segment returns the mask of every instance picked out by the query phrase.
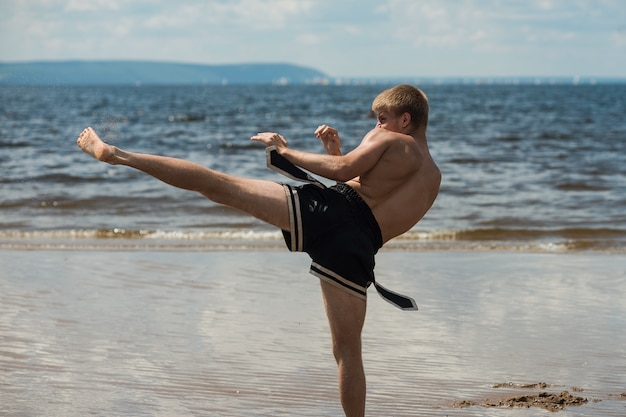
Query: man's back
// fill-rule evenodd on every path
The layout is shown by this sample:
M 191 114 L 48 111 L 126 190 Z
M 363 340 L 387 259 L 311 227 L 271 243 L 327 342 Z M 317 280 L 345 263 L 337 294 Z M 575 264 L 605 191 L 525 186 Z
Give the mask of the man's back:
M 367 172 L 348 182 L 362 197 L 369 206 L 377 220 L 381 229 L 383 240 L 385 242 L 407 231 L 421 219 L 432 205 L 438 193 L 441 179 L 441 173 L 432 158 L 428 149 L 425 134 L 420 132 L 412 136 L 376 128 L 369 133 L 363 140 L 363 145 L 370 141 L 384 141 L 388 143 L 386 149 L 375 165 Z

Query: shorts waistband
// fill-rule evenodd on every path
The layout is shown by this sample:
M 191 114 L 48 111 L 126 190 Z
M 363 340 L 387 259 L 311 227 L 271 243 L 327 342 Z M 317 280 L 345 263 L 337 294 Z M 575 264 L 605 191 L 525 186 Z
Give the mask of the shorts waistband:
M 350 208 L 356 219 L 361 224 L 371 237 L 372 241 L 377 249 L 382 246 L 382 234 L 379 225 L 370 208 L 358 193 L 358 192 L 348 185 L 344 183 L 338 183 L 330 188 L 342 194 L 350 204 Z

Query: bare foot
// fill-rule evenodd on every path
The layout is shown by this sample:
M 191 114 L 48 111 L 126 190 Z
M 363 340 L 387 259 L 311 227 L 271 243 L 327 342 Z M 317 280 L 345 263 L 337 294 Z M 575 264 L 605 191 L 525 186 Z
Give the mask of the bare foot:
M 111 163 L 111 160 L 114 155 L 114 150 L 112 146 L 103 142 L 91 127 L 86 127 L 77 139 L 77 145 L 86 153 L 90 155 L 99 161 Z

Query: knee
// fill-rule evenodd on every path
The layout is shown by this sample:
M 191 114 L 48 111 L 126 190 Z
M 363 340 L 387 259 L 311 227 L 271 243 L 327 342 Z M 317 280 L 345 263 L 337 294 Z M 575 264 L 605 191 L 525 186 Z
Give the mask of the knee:
M 361 342 L 359 337 L 354 340 L 346 339 L 342 339 L 334 341 L 333 346 L 333 354 L 336 361 L 338 365 L 339 365 L 356 361 L 361 362 Z

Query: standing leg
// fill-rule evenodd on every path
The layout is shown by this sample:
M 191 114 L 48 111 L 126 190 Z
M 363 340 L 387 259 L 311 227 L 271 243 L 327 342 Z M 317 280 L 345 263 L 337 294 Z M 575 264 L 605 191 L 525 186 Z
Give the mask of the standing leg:
M 329 322 L 332 339 L 333 353 L 337 362 L 338 370 L 338 379 L 340 398 L 346 417 L 363 417 L 365 413 L 366 383 L 362 360 L 361 343 L 361 334 L 365 318 L 366 308 L 366 302 L 359 298 L 346 292 L 339 288 L 322 280 L 321 284 L 324 301 Z
M 92 128 L 87 128 L 82 132 L 77 141 L 78 146 L 88 154 L 100 161 L 115 165 L 125 165 L 142 171 L 166 183 L 179 188 L 198 192 L 211 200 L 243 211 L 268 223 L 288 231 L 289 227 L 288 208 L 285 193 L 282 185 L 269 181 L 246 179 L 232 176 L 212 170 L 198 164 L 180 159 L 153 155 L 128 152 L 103 142 Z

